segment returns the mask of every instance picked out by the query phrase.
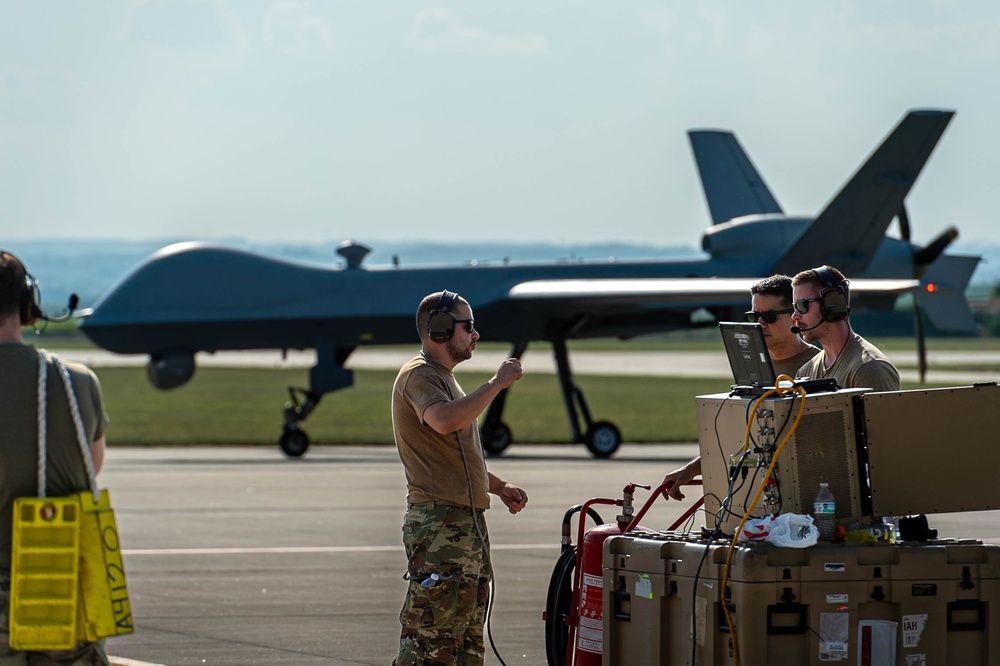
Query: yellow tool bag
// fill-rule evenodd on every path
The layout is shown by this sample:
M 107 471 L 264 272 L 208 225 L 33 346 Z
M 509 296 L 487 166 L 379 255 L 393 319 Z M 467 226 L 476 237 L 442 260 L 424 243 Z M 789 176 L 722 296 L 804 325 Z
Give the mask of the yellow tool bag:
M 14 507 L 9 626 L 10 646 L 20 650 L 50 650 L 69 649 L 80 643 L 133 632 L 133 625 L 115 517 L 107 490 L 98 490 L 93 460 L 69 374 L 58 358 L 39 350 L 39 497 L 16 499 Z M 45 467 L 46 461 L 46 394 L 48 360 L 59 371 L 69 400 L 78 440 L 91 483 L 91 490 L 64 497 L 46 497 Z

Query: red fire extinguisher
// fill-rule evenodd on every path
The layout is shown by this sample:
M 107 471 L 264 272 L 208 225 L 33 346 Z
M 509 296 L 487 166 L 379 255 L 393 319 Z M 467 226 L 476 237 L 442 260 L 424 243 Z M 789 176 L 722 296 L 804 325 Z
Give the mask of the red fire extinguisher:
M 608 537 L 623 534 L 625 530 L 621 523 L 610 523 L 595 527 L 586 532 L 578 549 L 578 565 L 575 590 L 577 598 L 575 610 L 575 626 L 571 625 L 571 636 L 575 627 L 573 653 L 567 656 L 567 664 L 571 663 L 580 666 L 601 666 L 603 651 L 603 543 Z
M 628 484 L 623 490 L 623 499 L 595 498 L 568 510 L 563 522 L 562 551 L 551 579 L 544 618 L 546 622 L 546 647 L 549 666 L 601 666 L 604 646 L 603 599 L 603 543 L 609 537 L 627 533 L 649 531 L 637 524 L 659 495 L 666 489 L 666 484 L 657 489 L 636 516 L 633 503 L 635 487 L 651 488 L 640 484 Z M 597 504 L 621 506 L 623 510 L 614 523 L 605 524 L 591 506 Z M 575 512 L 581 512 L 578 533 L 578 548 L 572 548 L 570 533 L 570 519 Z M 701 505 L 700 501 L 691 507 L 668 530 L 675 530 Z M 588 514 L 600 524 L 585 533 L 585 518 Z

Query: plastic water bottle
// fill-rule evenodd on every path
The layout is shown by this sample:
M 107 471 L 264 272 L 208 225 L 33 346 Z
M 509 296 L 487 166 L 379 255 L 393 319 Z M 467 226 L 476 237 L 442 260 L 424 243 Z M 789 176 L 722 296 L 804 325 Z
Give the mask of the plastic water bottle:
M 436 586 L 441 579 L 440 575 L 436 573 L 432 573 L 430 576 L 421 582 L 421 586 L 428 588 Z
M 833 495 L 829 488 L 828 483 L 822 482 L 815 500 L 813 514 L 815 524 L 819 532 L 820 539 L 827 541 L 832 541 L 834 537 L 836 509 L 835 500 Z

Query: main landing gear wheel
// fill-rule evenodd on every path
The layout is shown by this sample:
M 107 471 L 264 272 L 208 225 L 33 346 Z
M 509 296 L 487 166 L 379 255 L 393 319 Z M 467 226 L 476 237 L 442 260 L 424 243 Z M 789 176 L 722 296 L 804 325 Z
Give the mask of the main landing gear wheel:
M 599 421 L 592 424 L 585 436 L 585 444 L 587 448 L 595 458 L 608 458 L 617 450 L 621 443 L 621 436 L 620 432 L 614 424 L 606 421 Z
M 500 455 L 512 442 L 512 434 L 510 428 L 504 423 L 501 422 L 494 427 L 487 429 L 481 429 L 480 432 L 483 447 L 486 453 L 494 455 Z
M 305 453 L 309 446 L 309 440 L 308 435 L 295 424 L 286 424 L 283 432 L 279 440 L 279 445 L 281 449 L 288 457 L 295 458 L 300 457 Z

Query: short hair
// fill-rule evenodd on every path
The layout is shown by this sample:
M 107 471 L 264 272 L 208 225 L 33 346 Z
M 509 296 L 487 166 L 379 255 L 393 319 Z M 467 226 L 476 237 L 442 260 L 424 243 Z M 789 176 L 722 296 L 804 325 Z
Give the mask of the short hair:
M 845 299 L 849 303 L 850 296 L 849 282 L 844 274 L 839 270 L 834 267 L 827 265 L 802 271 L 795 275 L 792 279 L 792 286 L 794 287 L 803 284 L 815 284 L 821 287 L 821 294 L 829 290 L 838 288 L 842 289 Z M 826 270 L 834 279 L 835 284 L 831 286 L 826 285 L 819 275 L 818 270 Z
M 440 291 L 429 294 L 423 298 L 416 312 L 416 326 L 418 334 L 422 339 L 428 336 L 428 325 L 430 316 L 439 306 L 444 295 L 444 291 Z M 462 304 L 469 306 L 468 301 L 456 293 L 452 307 Z
M 758 282 L 751 287 L 751 295 L 767 295 L 779 297 L 784 306 L 791 306 L 793 296 L 792 287 L 792 278 L 782 274 L 775 274 Z
M 23 263 L 15 256 L 5 251 L 0 251 L 0 315 L 20 314 L 23 301 L 28 282 L 27 270 Z

